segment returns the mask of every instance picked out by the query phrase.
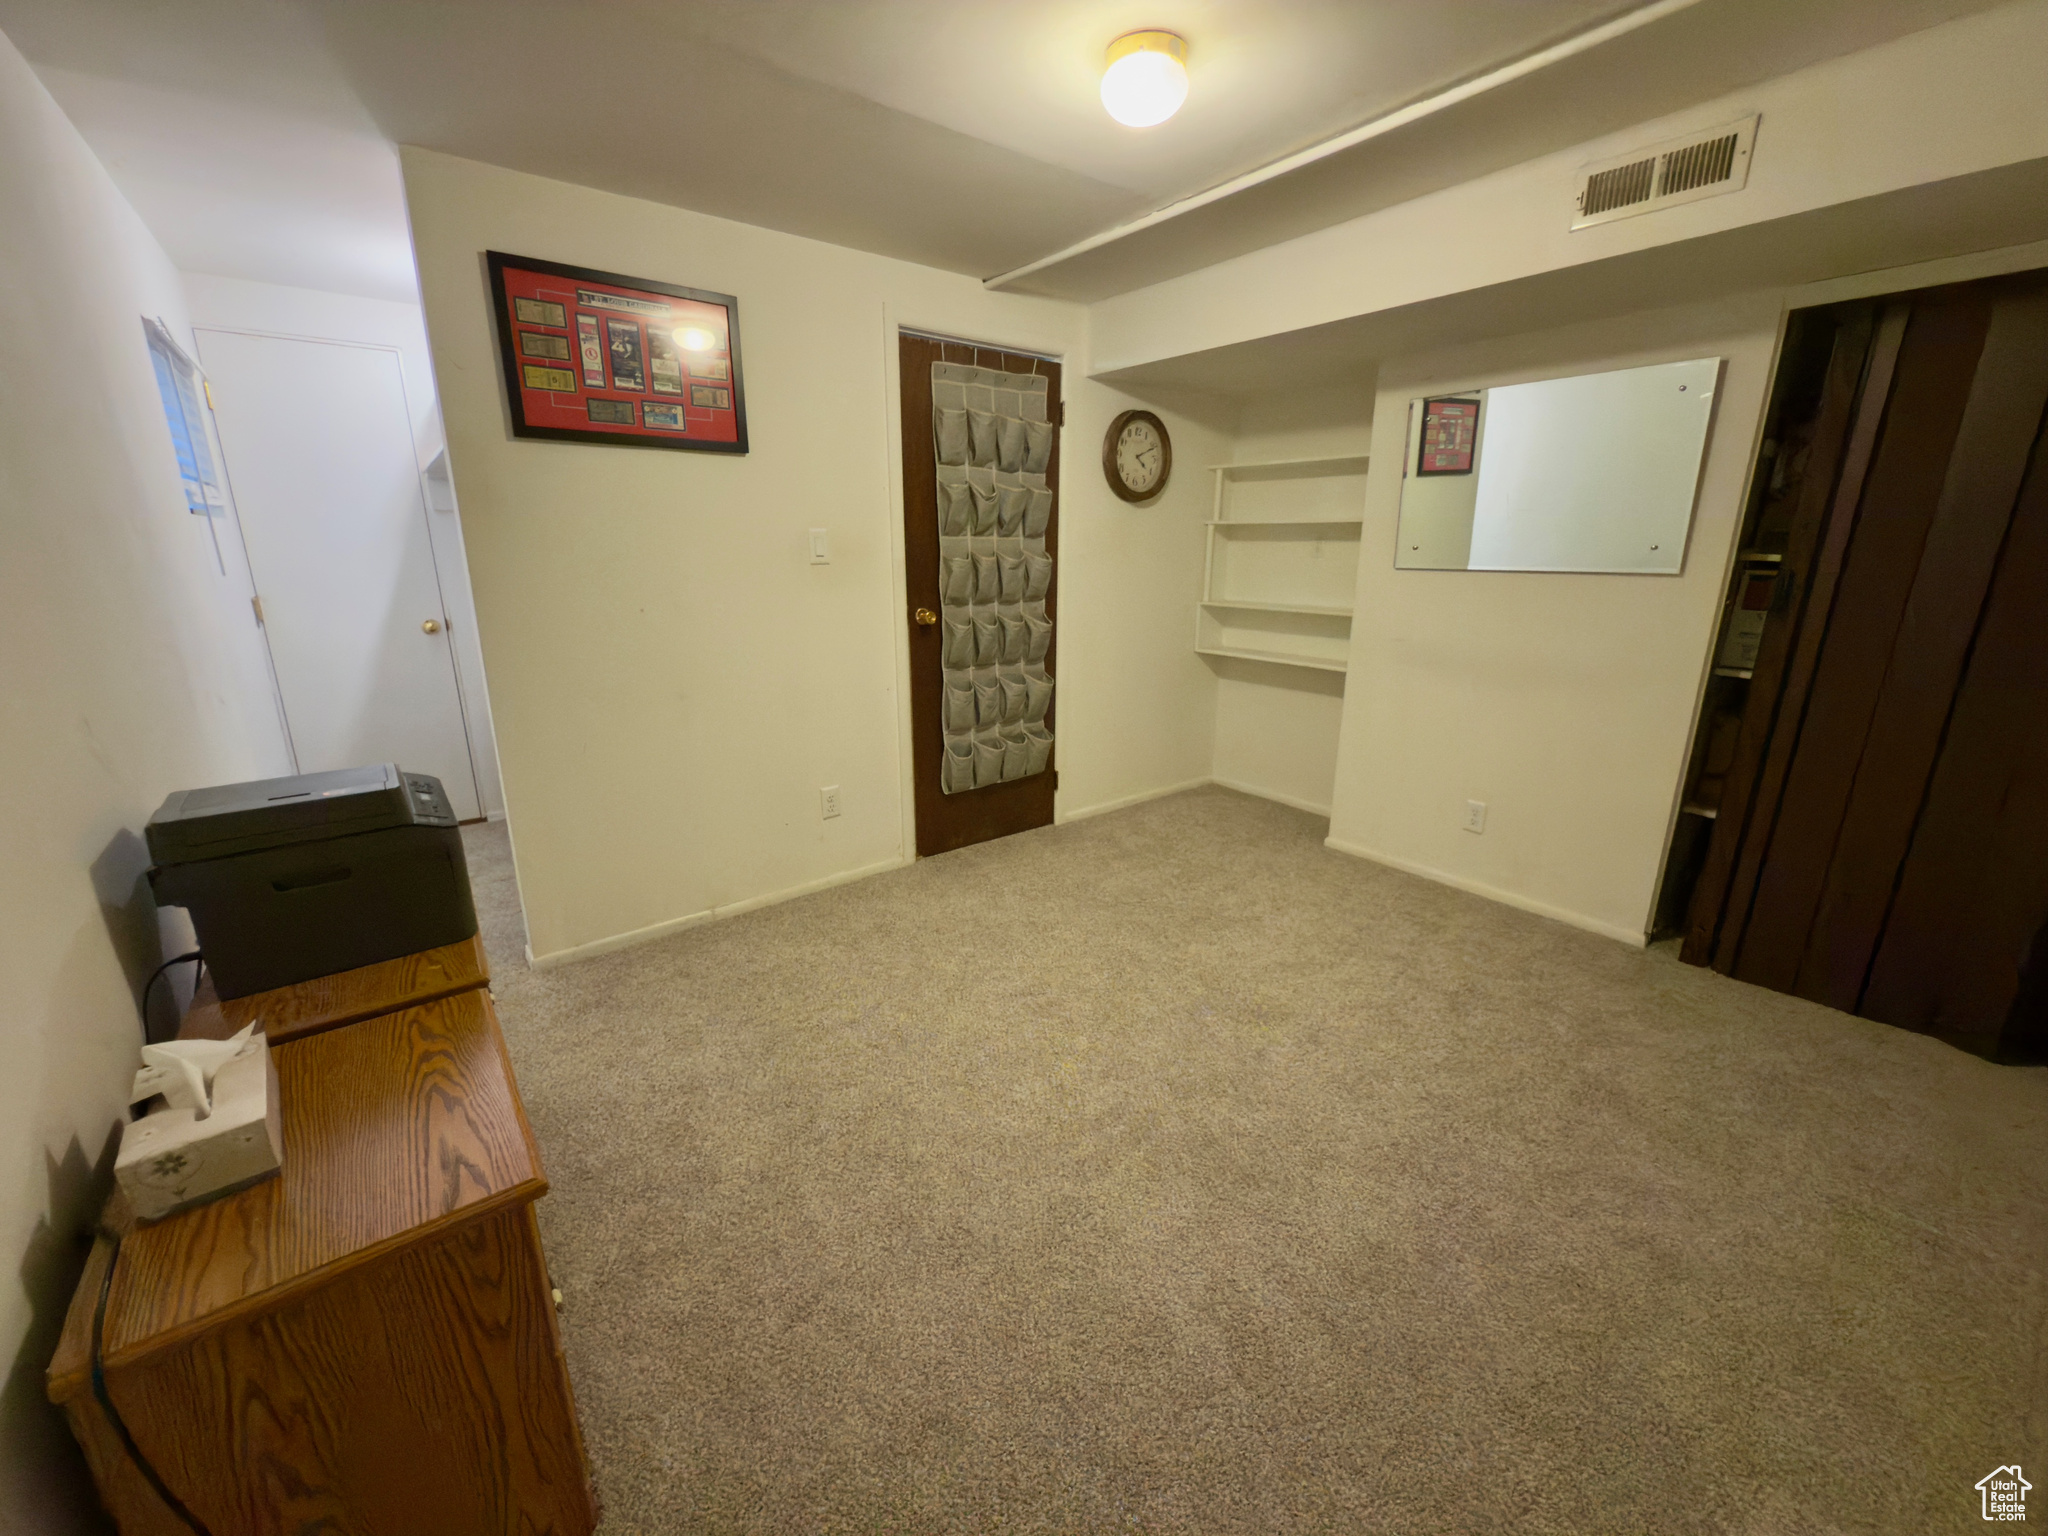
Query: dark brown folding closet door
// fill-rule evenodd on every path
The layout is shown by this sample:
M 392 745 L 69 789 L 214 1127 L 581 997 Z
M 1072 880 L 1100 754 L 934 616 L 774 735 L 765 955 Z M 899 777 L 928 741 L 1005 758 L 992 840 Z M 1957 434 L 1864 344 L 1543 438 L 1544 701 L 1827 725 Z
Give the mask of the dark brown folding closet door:
M 1743 979 L 1947 1038 L 1988 1055 L 2026 1054 L 2029 1001 L 2045 979 L 2024 976 L 2048 916 L 2048 503 L 2039 441 L 2048 400 L 2048 282 L 2031 275 L 1906 295 L 1837 334 L 1837 370 L 1816 441 L 1835 431 L 1837 472 L 1816 477 L 1810 557 L 1798 562 L 1798 588 L 1771 621 L 1740 754 L 1694 907 L 1686 954 Z
M 906 565 L 917 853 L 925 857 L 1053 823 L 1056 783 L 1055 712 L 1059 440 L 1061 369 L 1055 361 L 905 332 L 899 334 Z M 942 424 L 967 431 L 964 447 L 941 441 L 934 364 L 947 413 Z M 1000 388 L 1005 374 L 1032 381 L 1026 390 Z

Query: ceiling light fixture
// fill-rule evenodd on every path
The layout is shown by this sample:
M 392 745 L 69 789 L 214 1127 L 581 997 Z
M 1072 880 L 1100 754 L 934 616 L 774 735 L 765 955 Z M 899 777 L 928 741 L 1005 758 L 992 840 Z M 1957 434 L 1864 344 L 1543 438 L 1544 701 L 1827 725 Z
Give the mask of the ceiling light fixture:
M 1125 34 L 1110 45 L 1101 86 L 1101 100 L 1112 118 L 1129 127 L 1149 127 L 1168 120 L 1179 109 L 1187 97 L 1186 44 L 1182 37 L 1167 31 L 1149 30 Z

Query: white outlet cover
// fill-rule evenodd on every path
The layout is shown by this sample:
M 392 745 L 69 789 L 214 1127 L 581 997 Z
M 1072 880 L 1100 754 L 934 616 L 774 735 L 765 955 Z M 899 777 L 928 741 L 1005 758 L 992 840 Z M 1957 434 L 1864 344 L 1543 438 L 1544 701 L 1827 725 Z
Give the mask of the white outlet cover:
M 840 794 L 839 785 L 820 788 L 822 819 L 832 819 L 841 815 Z
M 1468 799 L 1463 829 L 1476 834 L 1484 833 L 1488 805 L 1484 802 Z

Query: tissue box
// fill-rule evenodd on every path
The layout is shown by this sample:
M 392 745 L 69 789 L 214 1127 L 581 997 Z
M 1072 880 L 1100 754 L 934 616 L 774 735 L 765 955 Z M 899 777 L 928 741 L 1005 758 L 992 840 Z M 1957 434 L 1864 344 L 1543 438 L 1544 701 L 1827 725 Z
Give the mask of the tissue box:
M 283 1152 L 278 1080 L 267 1040 L 250 1027 L 228 1041 L 178 1042 L 144 1048 L 145 1067 L 137 1075 L 132 1103 L 162 1095 L 166 1104 L 125 1126 L 115 1166 L 116 1179 L 139 1219 L 154 1220 L 240 1189 L 280 1170 Z

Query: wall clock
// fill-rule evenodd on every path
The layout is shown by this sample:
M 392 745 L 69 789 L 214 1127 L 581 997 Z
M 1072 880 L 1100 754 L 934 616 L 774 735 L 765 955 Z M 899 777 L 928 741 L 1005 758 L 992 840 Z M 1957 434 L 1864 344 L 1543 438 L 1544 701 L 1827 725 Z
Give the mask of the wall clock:
M 1147 501 L 1162 492 L 1171 474 L 1172 450 L 1167 429 L 1157 416 L 1147 410 L 1124 411 L 1111 422 L 1103 442 L 1103 470 L 1111 489 L 1126 502 Z

